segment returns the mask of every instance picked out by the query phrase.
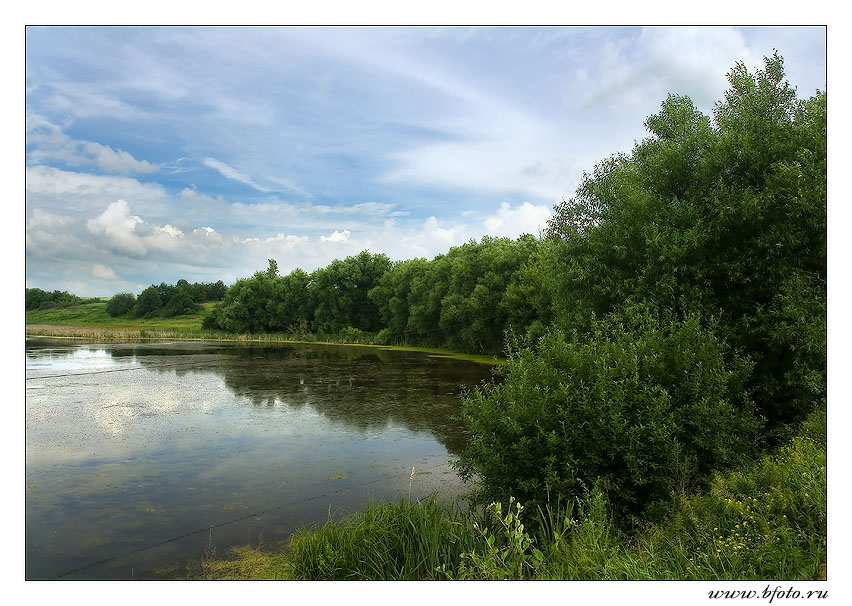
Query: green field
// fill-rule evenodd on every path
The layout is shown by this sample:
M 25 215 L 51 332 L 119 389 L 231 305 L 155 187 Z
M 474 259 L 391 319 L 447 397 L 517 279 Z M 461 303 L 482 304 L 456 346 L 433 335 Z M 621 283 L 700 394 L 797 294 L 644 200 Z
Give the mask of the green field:
M 133 318 L 125 316 L 114 318 L 106 312 L 106 301 L 68 307 L 26 311 L 27 334 L 45 331 L 47 326 L 55 326 L 130 331 L 166 331 L 197 336 L 202 333 L 201 322 L 215 303 L 210 302 L 201 304 L 199 310 L 190 314 L 166 318 Z

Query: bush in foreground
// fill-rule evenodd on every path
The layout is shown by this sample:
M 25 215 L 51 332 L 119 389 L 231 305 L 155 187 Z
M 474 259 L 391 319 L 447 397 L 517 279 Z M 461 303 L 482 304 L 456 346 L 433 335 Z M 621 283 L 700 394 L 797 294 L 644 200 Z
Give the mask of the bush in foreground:
M 460 463 L 463 473 L 479 476 L 488 499 L 515 496 L 526 504 L 542 504 L 547 494 L 569 501 L 595 486 L 602 487 L 620 513 L 638 513 L 656 501 L 666 501 L 674 490 L 691 488 L 712 469 L 720 469 L 753 452 L 760 423 L 741 387 L 748 370 L 747 362 L 726 355 L 726 348 L 695 316 L 684 320 L 659 320 L 647 312 L 597 322 L 591 336 L 578 336 L 551 329 L 534 348 L 510 348 L 508 363 L 496 371 L 504 379 L 474 389 L 463 398 L 463 413 L 472 437 Z

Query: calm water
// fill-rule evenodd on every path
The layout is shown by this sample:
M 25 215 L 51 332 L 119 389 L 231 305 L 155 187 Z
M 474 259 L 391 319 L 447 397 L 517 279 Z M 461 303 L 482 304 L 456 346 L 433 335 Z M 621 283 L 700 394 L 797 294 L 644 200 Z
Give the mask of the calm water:
M 220 343 L 72 344 L 37 339 L 26 341 L 26 578 L 99 579 L 166 578 L 182 574 L 188 562 L 197 562 L 210 544 L 222 555 L 230 545 L 279 542 L 300 525 L 326 520 L 330 509 L 337 515 L 356 511 L 369 500 L 419 497 L 435 491 L 448 498 L 466 491 L 449 463 L 463 447 L 465 438 L 457 422 L 459 390 L 488 378 L 490 366 L 414 353 L 351 347 L 291 345 L 246 346 Z

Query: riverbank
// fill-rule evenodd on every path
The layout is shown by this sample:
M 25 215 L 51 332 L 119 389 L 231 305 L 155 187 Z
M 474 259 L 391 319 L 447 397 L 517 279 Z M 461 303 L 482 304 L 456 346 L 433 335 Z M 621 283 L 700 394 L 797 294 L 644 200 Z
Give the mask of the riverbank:
M 296 533 L 287 544 L 274 548 L 246 546 L 229 551 L 224 558 L 207 558 L 198 563 L 191 578 L 217 579 L 390 580 L 440 579 L 692 580 L 825 580 L 827 572 L 825 412 L 814 413 L 785 445 L 733 471 L 716 475 L 703 493 L 675 496 L 664 519 L 631 532 L 618 524 L 611 515 L 605 494 L 595 491 L 579 501 L 544 512 L 525 511 L 515 504 L 472 510 L 432 499 L 370 505 L 361 513 Z
M 488 364 L 501 364 L 505 361 L 498 356 L 462 353 L 449 350 L 414 346 L 374 344 L 370 335 L 362 333 L 355 342 L 339 336 L 315 335 L 308 333 L 280 333 L 236 334 L 202 329 L 202 323 L 214 303 L 201 304 L 198 310 L 192 313 L 166 318 L 129 318 L 125 316 L 114 318 L 107 313 L 105 301 L 54 309 L 26 311 L 25 336 L 30 337 L 46 337 L 97 341 L 199 340 L 244 343 L 291 343 L 325 345 L 340 345 L 378 348 L 388 350 L 421 352 L 430 355 Z

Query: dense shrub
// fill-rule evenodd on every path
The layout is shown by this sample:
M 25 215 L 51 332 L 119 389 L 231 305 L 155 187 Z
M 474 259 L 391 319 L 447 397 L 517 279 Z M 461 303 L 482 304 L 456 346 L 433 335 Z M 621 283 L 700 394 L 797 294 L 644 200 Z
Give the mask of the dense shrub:
M 130 293 L 117 293 L 106 303 L 106 312 L 112 317 L 117 317 L 125 314 L 133 308 L 136 302 L 136 298 L 134 294 Z
M 673 490 L 690 486 L 711 470 L 723 467 L 753 450 L 760 423 L 741 387 L 750 367 L 746 361 L 727 355 L 724 345 L 693 316 L 681 321 L 656 319 L 652 314 L 645 312 L 595 323 L 589 335 L 570 335 L 553 328 L 533 348 L 510 348 L 508 364 L 497 369 L 500 380 L 474 389 L 463 397 L 463 414 L 472 435 L 460 466 L 467 475 L 478 474 L 488 495 L 502 497 L 512 494 L 525 503 L 540 503 L 548 494 L 570 499 L 596 484 L 607 492 L 620 511 L 640 511 L 653 501 L 667 498 Z

